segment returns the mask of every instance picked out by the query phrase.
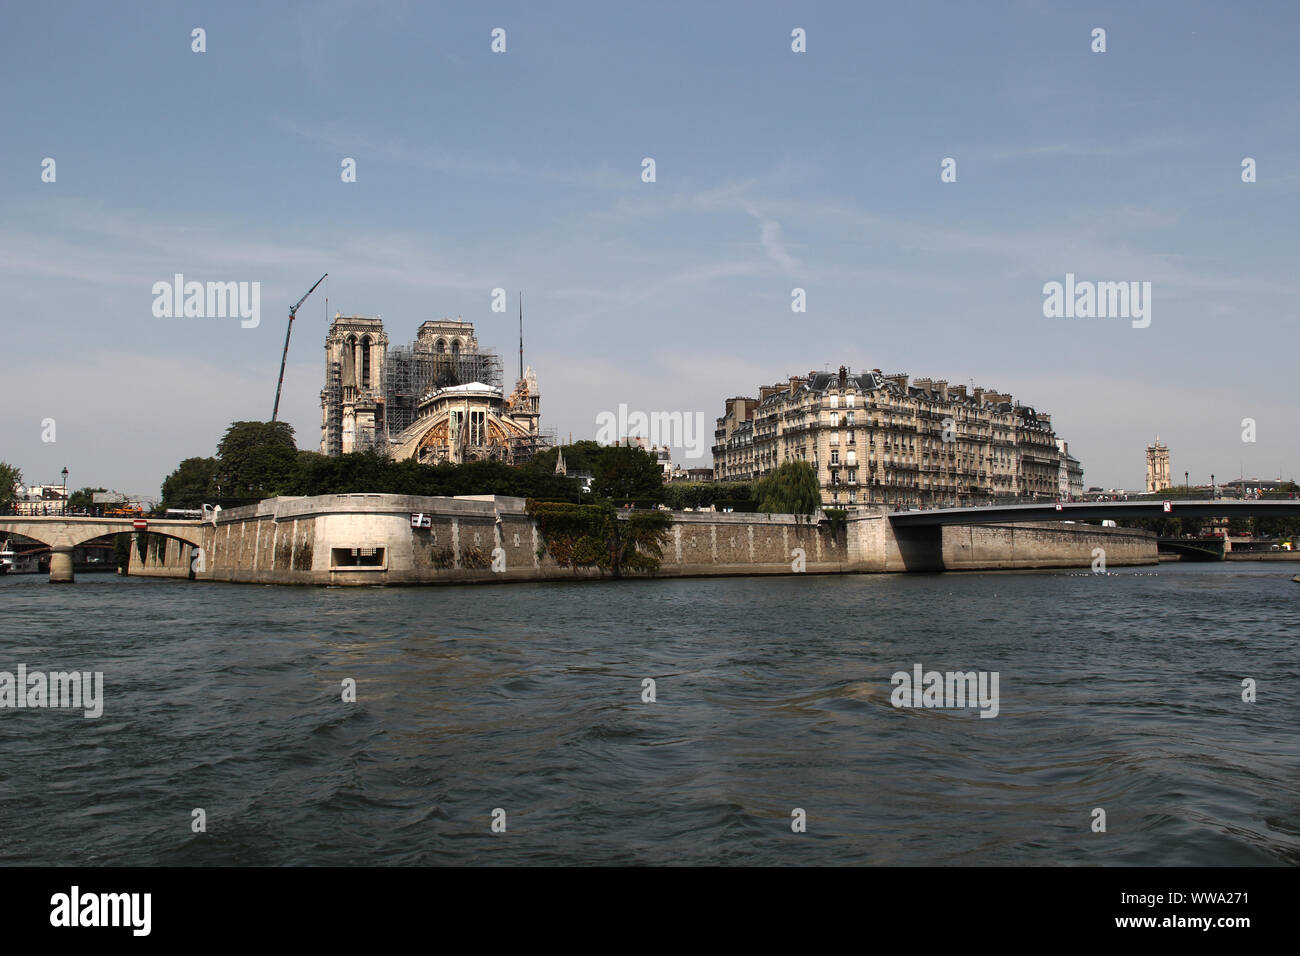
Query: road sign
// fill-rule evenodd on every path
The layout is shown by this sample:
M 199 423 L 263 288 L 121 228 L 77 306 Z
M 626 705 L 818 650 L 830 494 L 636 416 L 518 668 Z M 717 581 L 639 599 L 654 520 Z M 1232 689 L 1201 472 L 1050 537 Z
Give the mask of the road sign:
M 411 513 L 410 518 L 410 526 L 413 528 L 431 528 L 431 515 L 422 513 Z
M 1163 501 L 1163 511 L 1167 513 L 1172 511 L 1172 501 Z
M 1058 511 L 1063 511 L 1063 506 L 1062 504 L 1058 502 L 1055 506 L 1055 510 Z
M 138 518 L 133 520 L 133 527 L 137 530 L 142 530 L 146 529 L 148 523 L 146 519 Z

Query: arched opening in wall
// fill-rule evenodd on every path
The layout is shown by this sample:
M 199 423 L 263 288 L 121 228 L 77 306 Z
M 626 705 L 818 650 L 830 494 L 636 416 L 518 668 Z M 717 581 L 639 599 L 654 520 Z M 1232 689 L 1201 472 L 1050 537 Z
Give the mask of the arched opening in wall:
M 451 347 L 451 351 L 453 355 L 459 355 L 461 350 L 461 344 L 459 339 L 457 339 L 452 341 Z
M 434 349 L 437 354 L 446 354 L 446 341 L 440 337 L 434 344 Z
M 361 386 L 367 388 L 371 386 L 371 339 L 369 335 L 364 335 L 361 341 Z
M 349 334 L 345 337 L 343 342 L 342 367 L 343 383 L 345 387 L 351 384 L 355 384 L 355 361 L 356 339 L 354 335 Z

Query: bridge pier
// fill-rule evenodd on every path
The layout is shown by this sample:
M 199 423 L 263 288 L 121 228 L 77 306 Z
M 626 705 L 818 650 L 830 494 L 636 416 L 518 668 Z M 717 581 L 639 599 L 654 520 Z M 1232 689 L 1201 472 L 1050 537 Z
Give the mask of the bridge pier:
M 51 548 L 49 571 L 49 583 L 71 583 L 75 580 L 73 568 L 72 554 L 73 548 Z

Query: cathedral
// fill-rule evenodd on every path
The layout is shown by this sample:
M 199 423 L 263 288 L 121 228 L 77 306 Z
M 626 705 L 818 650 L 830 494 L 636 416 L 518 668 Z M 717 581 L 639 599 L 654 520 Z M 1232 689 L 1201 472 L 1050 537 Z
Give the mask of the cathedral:
M 491 351 L 480 349 L 471 322 L 444 320 L 421 323 L 414 344 L 390 349 L 381 318 L 336 314 L 326 337 L 325 386 L 321 393 L 321 454 L 333 456 L 370 449 L 398 460 L 413 459 L 422 463 L 496 461 L 520 465 L 553 441 L 540 430 L 539 392 L 534 371 L 521 365 L 520 376 L 509 396 L 504 394 L 501 358 Z

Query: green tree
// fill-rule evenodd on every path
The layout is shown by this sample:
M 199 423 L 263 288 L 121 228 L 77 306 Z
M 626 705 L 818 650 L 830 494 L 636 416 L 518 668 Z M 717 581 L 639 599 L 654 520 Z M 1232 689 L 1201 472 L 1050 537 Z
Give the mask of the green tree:
M 393 461 L 371 450 L 332 457 L 300 451 L 294 473 L 281 493 L 300 495 L 359 493 L 380 493 L 422 496 L 444 496 L 494 494 L 553 501 L 572 501 L 577 496 L 574 480 L 539 471 L 535 472 L 494 461 L 453 464 L 426 465 L 413 460 Z
M 563 452 L 567 473 L 584 472 L 594 474 L 596 463 L 610 446 L 603 446 L 594 441 L 584 440 L 572 444 L 544 450 L 533 457 L 524 468 L 529 471 L 541 474 L 553 475 L 558 453 Z
M 616 502 L 639 500 L 661 501 L 663 496 L 663 472 L 654 457 L 639 447 L 609 446 L 601 449 L 592 469 L 593 479 L 592 490 L 595 495 Z
M 720 502 L 738 503 L 751 501 L 753 494 L 753 484 L 748 482 L 672 482 L 664 485 L 664 503 L 674 510 L 682 510 L 686 508 L 707 508 Z
M 22 483 L 22 477 L 21 470 L 5 462 L 0 462 L 0 507 L 7 510 L 13 506 L 17 496 L 16 491 L 16 486 Z
M 193 457 L 184 460 L 164 481 L 161 488 L 162 501 L 159 509 L 174 508 L 194 509 L 205 503 L 215 503 L 218 497 L 216 479 L 219 464 L 217 459 Z
M 75 511 L 85 510 L 90 511 L 95 507 L 93 500 L 93 494 L 97 492 L 106 492 L 106 488 L 100 487 L 94 488 L 86 487 L 69 494 L 68 509 Z
M 786 513 L 798 515 L 810 515 L 818 513 L 821 507 L 821 495 L 816 473 L 807 461 L 787 460 L 775 470 L 762 478 L 756 483 L 754 496 L 758 503 L 757 510 L 764 513 Z
M 285 422 L 245 422 L 233 422 L 217 447 L 218 468 L 217 479 L 222 499 L 230 501 L 253 501 L 277 495 L 293 481 L 298 462 L 298 454 L 292 426 Z

